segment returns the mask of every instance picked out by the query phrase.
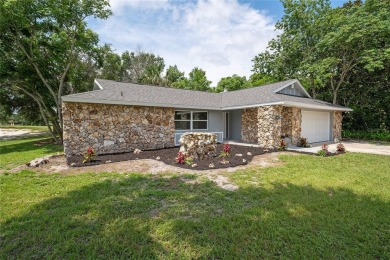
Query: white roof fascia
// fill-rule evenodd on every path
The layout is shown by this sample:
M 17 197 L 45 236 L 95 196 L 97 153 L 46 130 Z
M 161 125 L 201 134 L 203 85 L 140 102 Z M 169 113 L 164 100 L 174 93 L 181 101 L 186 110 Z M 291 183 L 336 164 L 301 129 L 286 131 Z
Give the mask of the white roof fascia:
M 101 91 L 103 88 L 97 80 L 96 78 L 94 81 L 95 86 L 97 86 Z
M 341 111 L 350 112 L 354 110 L 347 108 L 331 107 L 319 105 L 306 104 L 295 102 L 286 101 L 285 103 L 284 101 L 284 106 L 290 106 L 302 108 L 313 109 L 322 110 L 337 111 Z
M 282 105 L 286 102 L 280 101 L 276 101 L 274 102 L 264 103 L 258 104 L 254 104 L 241 106 L 225 107 L 221 109 L 223 110 L 230 110 L 241 109 L 257 107 L 263 106 L 276 105 Z
M 301 89 L 307 96 L 308 98 L 312 98 L 311 97 L 310 95 L 300 83 L 298 80 L 293 80 L 292 82 L 285 85 L 279 88 L 272 93 L 276 93 L 285 88 L 295 83 L 299 84 L 298 85 Z
M 63 102 L 84 103 L 103 104 L 122 105 L 143 106 L 159 107 L 180 108 L 196 109 L 217 110 L 222 110 L 222 108 L 218 107 L 196 106 L 189 106 L 173 104 L 160 103 L 146 102 L 132 101 L 110 100 L 105 100 L 89 99 L 79 98 L 63 97 L 62 100 Z

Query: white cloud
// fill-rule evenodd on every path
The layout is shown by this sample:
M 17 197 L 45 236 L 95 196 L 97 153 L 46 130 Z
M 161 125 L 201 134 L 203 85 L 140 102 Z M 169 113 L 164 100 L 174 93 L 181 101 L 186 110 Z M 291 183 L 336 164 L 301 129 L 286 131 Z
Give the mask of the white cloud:
M 119 52 L 126 50 L 133 50 L 140 44 L 146 51 L 150 51 L 163 57 L 168 65 L 178 65 L 179 69 L 184 70 L 187 74 L 195 67 L 199 67 L 205 70 L 209 79 L 216 85 L 221 78 L 234 74 L 250 76 L 252 64 L 251 59 L 260 52 L 264 51 L 269 40 L 276 36 L 273 20 L 261 11 L 252 8 L 248 5 L 236 1 L 220 0 L 201 0 L 194 2 L 145 1 L 139 0 L 128 1 L 123 0 L 110 0 L 115 15 L 107 21 L 94 22 L 91 27 L 98 32 L 102 41 L 110 43 Z
M 140 8 L 144 9 L 145 8 L 152 9 L 156 9 L 164 7 L 168 2 L 168 0 L 109 0 L 109 3 L 114 14 L 122 14 L 122 11 L 127 7 Z

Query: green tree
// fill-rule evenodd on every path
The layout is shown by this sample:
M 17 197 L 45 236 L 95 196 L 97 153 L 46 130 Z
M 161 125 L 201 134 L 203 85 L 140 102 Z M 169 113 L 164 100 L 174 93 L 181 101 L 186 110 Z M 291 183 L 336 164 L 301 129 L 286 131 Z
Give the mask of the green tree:
M 206 72 L 203 70 L 199 68 L 195 67 L 189 74 L 188 83 L 187 89 L 203 91 L 211 91 L 210 85 L 211 83 L 212 82 L 208 80 L 206 76 Z
M 0 82 L 1 86 L 28 96 L 38 105 L 41 115 L 53 136 L 58 141 L 62 140 L 62 121 L 61 96 L 66 93 L 68 88 L 77 88 L 77 86 L 69 84 L 69 74 L 80 57 L 90 54 L 98 44 L 98 36 L 87 27 L 85 19 L 92 16 L 98 18 L 105 19 L 112 13 L 108 8 L 108 1 L 104 0 L 78 1 L 79 0 L 60 1 L 44 0 L 40 1 L 28 0 L 2 0 L 0 4 L 0 67 L 4 67 L 0 71 Z M 60 136 L 59 140 L 56 135 Z
M 149 53 L 143 51 L 139 48 L 136 52 L 130 52 L 126 51 L 122 54 L 123 76 L 123 81 L 128 82 L 138 83 L 145 84 L 160 85 L 162 83 L 162 79 L 161 75 L 164 70 L 165 65 L 164 60 L 162 57 Z
M 255 73 L 250 76 L 249 83 L 252 86 L 260 86 L 262 85 L 274 83 L 278 81 L 278 79 L 269 74 L 261 73 Z
M 251 86 L 251 85 L 247 80 L 245 76 L 241 77 L 235 74 L 231 76 L 223 78 L 219 81 L 215 90 L 217 92 L 222 92 L 226 89 L 228 91 L 232 91 L 241 89 L 246 88 Z
M 378 69 L 384 69 L 390 62 L 390 1 L 368 0 L 363 4 L 350 4 L 333 10 L 329 13 L 325 22 L 326 26 L 331 28 L 330 31 L 323 36 L 317 45 L 320 53 L 319 58 L 316 63 L 316 67 L 320 69 L 323 76 L 327 78 L 332 92 L 333 103 L 337 103 L 338 93 L 345 86 L 348 79 L 352 74 L 355 67 L 361 65 L 366 71 L 373 72 Z
M 203 91 L 212 91 L 214 90 L 210 87 L 211 81 L 207 80 L 206 73 L 205 71 L 199 68 L 195 67 L 189 74 L 189 78 L 183 78 L 173 83 L 172 82 L 172 86 L 177 88 L 194 90 Z
M 180 81 L 184 80 L 184 72 L 180 71 L 176 65 L 172 66 L 169 66 L 166 72 L 164 79 L 164 84 L 167 86 L 173 86 L 174 83 Z
M 99 64 L 101 68 L 100 72 L 98 75 L 99 78 L 110 80 L 118 81 L 122 81 L 123 77 L 123 72 L 122 61 L 121 56 L 113 52 L 113 51 L 109 45 L 105 44 L 104 46 L 98 49 Z
M 297 78 L 305 82 L 309 82 L 309 88 L 315 97 L 315 91 L 320 87 L 321 83 L 318 67 L 313 65 L 316 61 L 318 57 L 317 43 L 321 38 L 324 32 L 328 28 L 319 27 L 323 22 L 325 16 L 331 9 L 329 0 L 282 0 L 285 13 L 281 20 L 277 22 L 276 29 L 283 31 L 277 38 L 270 41 L 268 46 L 268 50 L 256 56 L 253 60 L 253 73 L 263 75 L 270 75 L 279 80 L 283 80 L 293 78 Z

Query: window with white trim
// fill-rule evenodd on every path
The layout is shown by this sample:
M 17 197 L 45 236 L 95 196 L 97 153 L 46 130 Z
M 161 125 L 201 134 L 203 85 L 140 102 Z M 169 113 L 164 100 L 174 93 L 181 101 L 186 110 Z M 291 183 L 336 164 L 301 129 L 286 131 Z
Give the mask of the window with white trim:
M 207 130 L 208 128 L 208 112 L 204 111 L 175 111 L 174 122 L 175 120 L 175 130 Z

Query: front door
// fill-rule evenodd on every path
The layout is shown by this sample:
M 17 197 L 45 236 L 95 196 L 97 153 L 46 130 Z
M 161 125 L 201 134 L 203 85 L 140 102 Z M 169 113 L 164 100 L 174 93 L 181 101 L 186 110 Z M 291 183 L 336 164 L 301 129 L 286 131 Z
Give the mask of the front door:
M 229 137 L 229 112 L 223 112 L 224 124 L 224 139 L 228 139 Z

